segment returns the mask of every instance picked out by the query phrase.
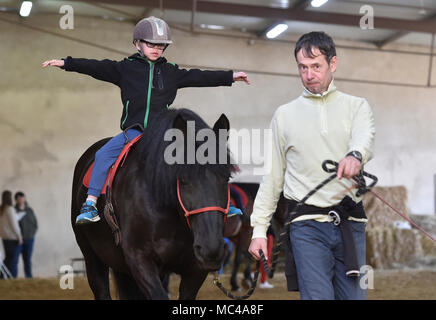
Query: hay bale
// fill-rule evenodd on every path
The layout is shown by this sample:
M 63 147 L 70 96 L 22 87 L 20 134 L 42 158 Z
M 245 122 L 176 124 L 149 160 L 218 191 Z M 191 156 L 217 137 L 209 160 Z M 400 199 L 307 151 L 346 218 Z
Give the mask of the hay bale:
M 421 238 L 421 245 L 423 250 L 423 254 L 426 256 L 431 256 L 436 257 L 436 245 L 432 240 L 427 237 L 422 235 Z
M 427 232 L 434 238 L 436 238 L 436 215 L 417 215 L 413 214 L 409 216 L 415 223 L 421 227 Z M 422 246 L 424 256 L 436 257 L 436 243 L 429 238 L 423 234 L 419 234 L 421 235 L 421 248 Z
M 363 203 L 368 219 L 367 229 L 371 229 L 383 227 L 394 227 L 395 221 L 404 220 L 371 193 L 367 192 L 363 198 Z M 407 189 L 403 186 L 396 186 L 392 187 L 374 187 L 372 190 L 401 212 L 408 216 L 410 215 L 407 205 L 408 198 L 407 193 Z
M 363 202 L 368 219 L 367 230 L 367 263 L 375 268 L 382 269 L 391 268 L 400 265 L 416 265 L 417 261 L 426 256 L 436 256 L 436 245 L 424 235 L 416 229 L 400 229 L 396 226 L 396 222 L 406 222 L 403 218 L 398 215 L 391 209 L 378 199 L 372 193 L 367 193 L 364 197 Z M 436 216 L 425 216 L 411 215 L 407 207 L 407 189 L 403 186 L 397 186 L 395 187 L 374 187 L 374 192 L 391 204 L 391 205 L 410 218 L 427 231 L 436 235 Z
M 383 269 L 391 268 L 397 265 L 412 265 L 417 258 L 424 256 L 424 251 L 422 245 L 422 235 L 416 230 L 399 229 L 392 227 L 386 227 L 384 228 L 376 228 L 371 230 L 367 230 L 367 263 L 374 268 Z
M 436 237 L 436 215 L 425 215 L 411 214 L 410 217 L 414 222 L 420 226 L 434 237 Z

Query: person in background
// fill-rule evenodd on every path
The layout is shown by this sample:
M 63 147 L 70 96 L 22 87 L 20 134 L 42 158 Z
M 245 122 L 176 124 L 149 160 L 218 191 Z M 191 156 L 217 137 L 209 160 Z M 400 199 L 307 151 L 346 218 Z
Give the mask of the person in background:
M 37 220 L 32 208 L 28 206 L 25 194 L 20 191 L 15 193 L 15 200 L 16 204 L 15 207 L 19 220 L 19 224 L 23 239 L 23 243 L 21 247 L 21 253 L 23 261 L 25 277 L 28 278 L 32 278 L 32 266 L 31 259 L 33 251 L 35 234 L 36 234 L 38 227 Z
M 17 214 L 12 202 L 12 195 L 11 191 L 5 190 L 2 194 L 0 209 L 0 237 L 2 238 L 5 255 L 4 265 L 8 268 L 13 278 L 17 278 L 17 268 L 20 251 L 20 247 L 23 242 L 21 231 L 19 226 Z

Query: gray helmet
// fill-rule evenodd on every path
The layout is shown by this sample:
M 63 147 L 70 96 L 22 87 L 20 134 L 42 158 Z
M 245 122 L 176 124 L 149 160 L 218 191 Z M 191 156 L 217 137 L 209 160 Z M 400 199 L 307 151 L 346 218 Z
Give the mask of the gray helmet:
M 138 22 L 135 27 L 133 35 L 133 42 L 135 43 L 136 40 L 144 40 L 151 43 L 160 43 L 171 44 L 172 42 L 171 38 L 170 29 L 168 25 L 164 20 L 151 16 L 152 17 L 145 18 Z

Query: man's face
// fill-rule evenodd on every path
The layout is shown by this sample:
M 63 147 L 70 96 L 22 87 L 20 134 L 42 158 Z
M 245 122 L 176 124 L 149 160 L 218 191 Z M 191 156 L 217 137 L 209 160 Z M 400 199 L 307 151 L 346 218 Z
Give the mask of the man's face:
M 337 63 L 337 58 L 335 55 L 330 61 L 330 63 L 327 62 L 326 57 L 322 54 L 318 48 L 312 48 L 312 53 L 314 56 L 313 58 L 309 57 L 306 52 L 302 48 L 297 54 L 297 60 L 298 68 L 302 82 L 306 89 L 315 94 L 320 94 L 326 91 L 333 77 L 333 73 L 335 72 Z
M 143 53 L 143 54 L 147 59 L 151 61 L 155 61 L 159 59 L 162 56 L 164 48 L 165 48 L 165 44 L 156 44 L 146 43 L 141 41 L 137 41 L 135 44 L 136 48 Z
M 18 196 L 16 199 L 16 201 L 17 205 L 22 206 L 25 204 L 26 200 L 27 199 L 23 196 Z

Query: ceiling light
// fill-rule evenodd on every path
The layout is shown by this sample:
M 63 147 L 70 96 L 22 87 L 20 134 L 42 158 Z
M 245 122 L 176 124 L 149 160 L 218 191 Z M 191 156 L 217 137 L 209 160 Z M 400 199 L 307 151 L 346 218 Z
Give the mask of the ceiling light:
M 312 0 L 311 2 L 311 6 L 314 7 L 319 7 L 323 5 L 327 2 L 329 1 L 327 0 Z
M 270 39 L 276 38 L 279 35 L 288 29 L 288 25 L 283 23 L 279 24 L 278 24 L 272 28 L 266 33 L 266 37 Z
M 272 7 L 286 8 L 289 8 L 289 0 L 274 0 L 276 1 L 271 4 Z
M 219 30 L 224 30 L 225 28 L 224 26 L 216 25 L 200 24 L 200 27 L 205 29 L 206 27 L 206 29 Z
M 32 6 L 33 5 L 31 1 L 23 1 L 20 8 L 20 13 L 19 11 L 20 16 L 25 17 L 29 16 L 30 12 L 31 12 Z

